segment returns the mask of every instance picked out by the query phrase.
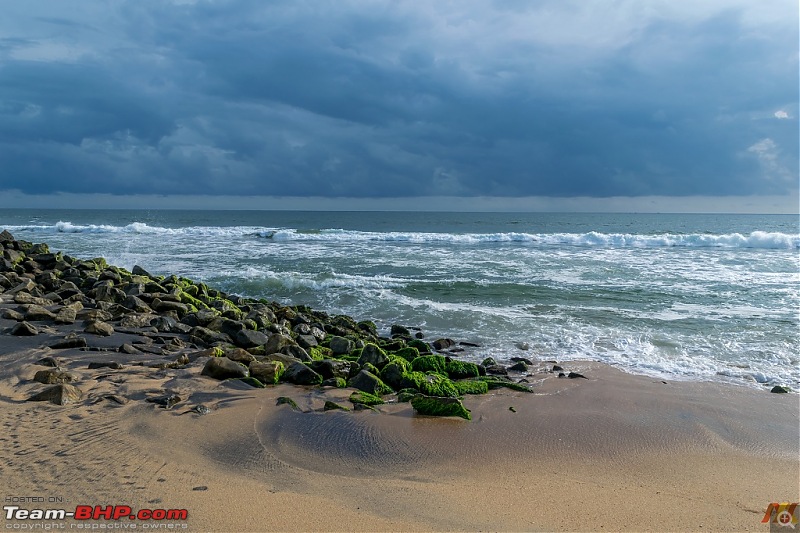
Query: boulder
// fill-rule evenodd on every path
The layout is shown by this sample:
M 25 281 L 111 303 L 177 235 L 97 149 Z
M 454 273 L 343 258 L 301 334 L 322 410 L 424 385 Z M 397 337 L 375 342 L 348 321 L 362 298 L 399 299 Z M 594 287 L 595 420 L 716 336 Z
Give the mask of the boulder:
M 348 361 L 327 359 L 320 361 L 313 361 L 309 366 L 318 373 L 323 376 L 323 379 L 327 379 L 339 377 L 340 378 L 347 379 L 349 375 L 352 363 Z
M 233 338 L 234 342 L 239 346 L 245 348 L 251 348 L 267 344 L 269 337 L 262 332 L 244 329 L 237 332 Z
M 355 347 L 354 343 L 349 339 L 342 337 L 336 336 L 331 339 L 329 346 L 334 356 L 343 355 L 349 354 Z
M 68 383 L 74 381 L 75 377 L 74 375 L 57 369 L 50 369 L 37 371 L 34 376 L 33 380 L 43 384 L 51 384 Z
M 446 368 L 447 364 L 445 358 L 440 355 L 428 355 L 424 356 L 421 356 L 413 360 L 411 364 L 412 370 L 426 373 L 429 372 L 446 373 Z
M 382 380 L 372 373 L 366 370 L 360 370 L 357 375 L 348 381 L 348 386 L 372 394 L 379 395 L 392 393 L 394 391 L 385 384 Z
M 299 385 L 317 385 L 321 384 L 323 380 L 322 376 L 301 362 L 289 364 L 283 375 L 283 380 Z
M 85 327 L 84 332 L 101 336 L 109 336 L 113 334 L 115 330 L 112 325 L 106 322 L 100 321 L 92 321 Z
M 238 378 L 249 377 L 249 371 L 247 367 L 240 363 L 231 360 L 225 357 L 210 357 L 204 366 L 201 374 L 220 380 L 231 378 Z
M 33 336 L 38 334 L 38 329 L 34 326 L 26 321 L 22 321 L 13 326 L 10 331 L 11 335 L 18 336 Z
M 461 401 L 456 398 L 447 398 L 419 395 L 411 399 L 412 406 L 417 413 L 429 416 L 454 416 L 463 418 L 467 420 L 471 420 L 471 415 L 469 410 L 465 408 Z
M 49 346 L 52 349 L 70 349 L 86 347 L 87 343 L 86 339 L 82 337 L 74 336 L 76 337 L 68 337 Z
M 250 375 L 265 384 L 277 384 L 284 372 L 285 368 L 283 363 L 278 361 L 264 362 L 252 361 L 249 366 Z
M 57 405 L 65 405 L 77 402 L 81 400 L 83 396 L 82 392 L 75 386 L 68 384 L 58 384 L 28 398 L 28 401 L 48 401 Z
M 367 363 L 369 363 L 380 369 L 390 361 L 385 351 L 376 345 L 368 342 L 364 347 L 358 360 L 358 364 L 362 366 Z

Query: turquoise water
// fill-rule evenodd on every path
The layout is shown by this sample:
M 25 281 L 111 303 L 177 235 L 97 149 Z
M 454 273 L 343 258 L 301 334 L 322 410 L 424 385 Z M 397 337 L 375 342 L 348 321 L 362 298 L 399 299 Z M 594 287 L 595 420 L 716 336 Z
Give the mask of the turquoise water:
M 546 360 L 590 359 L 611 363 L 629 371 L 674 379 L 722 380 L 758 386 L 785 384 L 800 389 L 800 355 L 798 351 L 800 296 L 800 230 L 797 216 L 604 214 L 384 213 L 0 210 L 0 224 L 19 238 L 44 242 L 79 257 L 101 256 L 128 269 L 136 263 L 155 273 L 177 273 L 202 280 L 230 292 L 298 304 L 375 321 L 386 330 L 393 323 L 422 327 L 429 338 L 444 336 L 479 343 L 482 348 L 466 356 L 479 359 L 489 355 L 505 360 L 518 355 Z M 529 345 L 524 353 L 514 346 L 520 343 Z

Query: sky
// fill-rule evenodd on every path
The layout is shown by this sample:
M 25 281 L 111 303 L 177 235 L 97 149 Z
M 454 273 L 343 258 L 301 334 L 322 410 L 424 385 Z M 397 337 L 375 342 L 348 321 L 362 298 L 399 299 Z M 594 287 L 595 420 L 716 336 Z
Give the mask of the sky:
M 798 5 L 797 0 L 625 0 L 283 1 L 249 0 L 213 1 L 144 0 L 70 1 L 3 1 L 0 21 L 0 207 L 248 206 L 318 208 L 371 206 L 542 209 L 552 208 L 649 210 L 798 211 L 799 128 Z

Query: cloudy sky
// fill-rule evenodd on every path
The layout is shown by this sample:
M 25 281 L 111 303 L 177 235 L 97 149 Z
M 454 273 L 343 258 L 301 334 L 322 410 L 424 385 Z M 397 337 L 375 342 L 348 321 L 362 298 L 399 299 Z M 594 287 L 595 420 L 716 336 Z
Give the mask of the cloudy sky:
M 797 200 L 798 180 L 798 4 L 796 0 L 661 0 L 309 1 L 27 0 L 3 2 L 0 20 L 0 195 L 8 199 L 48 199 L 61 206 L 82 198 L 214 198 L 263 197 L 381 199 L 442 196 L 516 203 L 521 199 L 624 198 L 713 198 L 733 206 L 760 198 Z

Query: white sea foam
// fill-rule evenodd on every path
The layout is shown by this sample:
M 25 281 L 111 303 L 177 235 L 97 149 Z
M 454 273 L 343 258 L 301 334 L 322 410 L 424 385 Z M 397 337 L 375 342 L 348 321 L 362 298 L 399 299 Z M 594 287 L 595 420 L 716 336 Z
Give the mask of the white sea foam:
M 636 247 L 659 248 L 668 247 L 786 249 L 800 249 L 800 235 L 775 232 L 755 231 L 748 234 L 735 233 L 723 234 L 654 234 L 604 233 L 595 231 L 584 233 L 527 233 L 515 232 L 481 233 L 378 232 L 335 229 L 325 229 L 317 231 L 302 231 L 292 228 L 263 228 L 248 226 L 200 226 L 177 228 L 154 226 L 141 222 L 133 222 L 124 226 L 83 224 L 74 224 L 68 221 L 60 221 L 53 225 L 7 226 L 9 230 L 27 230 L 39 233 L 87 233 L 169 234 L 180 235 L 184 234 L 252 237 L 263 238 L 275 242 L 309 241 L 354 242 L 388 242 L 426 244 L 455 244 L 474 245 L 496 243 L 518 243 L 532 245 L 564 245 L 586 247 Z

